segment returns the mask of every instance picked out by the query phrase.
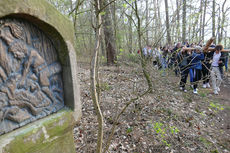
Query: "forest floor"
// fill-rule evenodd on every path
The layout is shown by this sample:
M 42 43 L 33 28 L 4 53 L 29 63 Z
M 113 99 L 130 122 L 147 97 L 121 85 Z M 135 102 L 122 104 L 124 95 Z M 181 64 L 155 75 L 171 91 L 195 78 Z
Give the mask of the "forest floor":
M 196 153 L 203 152 L 225 153 L 230 152 L 230 74 L 225 74 L 225 80 L 222 83 L 220 95 L 214 95 L 211 88 L 203 89 L 201 83 L 198 87 L 198 95 L 193 94 L 192 89 L 187 85 L 188 92 L 186 93 L 179 90 L 179 77 L 175 77 L 171 70 L 164 72 L 156 69 L 156 67 L 150 66 L 148 68 L 150 71 L 153 84 L 153 93 L 147 94 L 131 104 L 123 114 L 118 123 L 109 151 L 114 153 L 123 152 L 135 153 L 168 152 L 172 153 L 181 152 L 183 153 L 192 152 Z M 130 99 L 134 98 L 138 95 L 145 92 L 148 88 L 147 84 L 142 72 L 140 65 L 133 63 L 131 64 L 123 63 L 118 66 L 109 67 L 105 66 L 101 66 L 99 70 L 99 74 L 101 85 L 100 105 L 104 116 L 104 145 L 110 133 L 113 124 L 113 120 Z M 82 109 L 82 118 L 79 124 L 74 127 L 74 132 L 76 152 L 91 153 L 95 152 L 97 137 L 97 120 L 90 94 L 90 65 L 87 63 L 78 63 L 79 68 L 78 75 L 80 82 Z

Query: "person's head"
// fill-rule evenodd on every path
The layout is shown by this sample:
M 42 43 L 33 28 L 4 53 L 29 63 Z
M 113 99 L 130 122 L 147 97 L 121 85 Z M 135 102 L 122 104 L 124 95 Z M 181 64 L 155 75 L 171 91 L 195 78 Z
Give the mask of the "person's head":
M 223 49 L 223 46 L 221 45 L 216 45 L 215 48 L 215 52 L 218 53 Z
M 196 54 L 197 53 L 201 53 L 202 52 L 202 48 L 200 46 L 196 46 L 195 49 Z
M 20 41 L 18 41 L 13 44 L 14 45 L 9 46 L 9 50 L 7 50 L 13 54 L 15 58 L 19 59 L 23 59 L 25 56 L 26 58 L 26 56 L 28 52 L 26 45 L 26 44 Z
M 177 48 L 180 48 L 181 47 L 181 43 L 179 41 L 176 45 Z

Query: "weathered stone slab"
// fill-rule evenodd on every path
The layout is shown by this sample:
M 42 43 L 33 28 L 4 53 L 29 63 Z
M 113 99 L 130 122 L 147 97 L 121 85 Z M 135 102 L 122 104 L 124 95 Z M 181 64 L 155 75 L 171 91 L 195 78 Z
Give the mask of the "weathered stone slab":
M 74 121 L 73 112 L 67 109 L 61 111 L 31 124 L 27 125 L 24 127 L 16 130 L 10 133 L 4 135 L 0 137 L 0 153 L 58 153 L 56 152 L 65 153 L 73 153 L 75 152 L 73 140 L 73 133 L 72 129 L 74 125 Z
M 29 153 L 44 152 L 48 153 L 65 152 L 74 152 L 73 137 L 72 131 L 73 125 L 81 118 L 81 108 L 79 86 L 77 76 L 77 68 L 76 55 L 74 46 L 74 31 L 72 23 L 45 0 L 0 0 L 0 153 L 4 152 L 17 153 Z
M 73 108 L 75 120 L 79 120 L 81 113 L 81 107 L 79 93 L 79 86 L 76 73 L 76 56 L 74 46 L 74 32 L 73 27 L 70 21 L 44 0 L 40 0 L 36 1 L 32 0 L 1 0 L 0 3 L 0 126 L 0 135 L 6 133 L 57 111 L 64 107 L 64 105 Z
M 1 113 L 0 118 L 0 134 L 5 133 L 33 121 L 48 115 L 57 111 L 64 107 L 63 87 L 62 76 L 61 77 L 62 68 L 57 55 L 55 47 L 50 39 L 38 28 L 34 25 L 21 19 L 0 19 L 0 96 L 0 109 Z

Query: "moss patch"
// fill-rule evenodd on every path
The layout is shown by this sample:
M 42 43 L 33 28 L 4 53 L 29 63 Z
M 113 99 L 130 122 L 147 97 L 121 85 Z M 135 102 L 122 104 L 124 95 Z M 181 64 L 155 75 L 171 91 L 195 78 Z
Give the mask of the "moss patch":
M 30 124 L 21 129 L 15 131 L 1 138 L 0 136 L 0 141 L 2 142 L 6 141 L 10 139 L 12 140 L 7 145 L 2 148 L 1 147 L 3 153 L 40 153 L 38 152 L 53 153 L 61 152 L 70 153 L 75 152 L 74 146 L 73 133 L 72 134 L 73 122 L 72 111 L 68 110 L 63 110 L 58 113 L 52 115 L 48 117 L 38 121 Z

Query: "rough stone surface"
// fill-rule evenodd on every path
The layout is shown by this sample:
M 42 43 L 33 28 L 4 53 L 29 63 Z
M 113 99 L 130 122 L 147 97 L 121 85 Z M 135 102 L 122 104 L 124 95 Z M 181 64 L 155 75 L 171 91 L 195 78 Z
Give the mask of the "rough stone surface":
M 2 115 L 0 115 L 0 135 L 12 130 L 28 123 L 48 115 L 59 110 L 64 107 L 63 92 L 63 84 L 61 75 L 62 69 L 57 54 L 56 49 L 52 42 L 39 28 L 32 24 L 21 19 L 14 19 L 0 19 L 1 26 L 0 27 L 0 95 L 1 93 L 0 102 L 0 111 Z
M 73 140 L 73 134 L 72 129 L 74 125 L 74 120 L 73 111 L 68 109 L 64 109 L 53 115 L 40 120 L 34 123 L 29 124 L 24 127 L 4 135 L 0 137 L 0 153 L 55 153 L 73 153 L 75 152 Z
M 75 152 L 73 142 L 73 136 L 72 131 L 73 125 L 81 118 L 81 107 L 79 91 L 79 86 L 77 76 L 77 66 L 75 50 L 74 31 L 72 23 L 45 0 L 0 0 L 0 20 L 3 19 L 24 20 L 27 22 L 37 26 L 47 37 L 51 39 L 57 51 L 57 55 L 60 61 L 62 72 L 64 96 L 64 104 L 66 109 L 53 114 L 32 123 L 26 122 L 22 122 L 15 128 L 20 128 L 8 133 L 0 136 L 0 153 L 40 153 L 52 153 L 61 152 L 70 153 Z M 20 117 L 14 116 L 17 121 L 22 121 Z M 40 113 L 40 118 L 45 117 L 44 113 Z M 3 73 L 2 78 L 7 78 Z M 1 107 L 6 106 L 3 102 Z M 5 96 L 0 93 L 0 97 Z M 19 110 L 14 110 L 11 112 L 16 112 Z M 0 117 L 4 115 L 0 112 Z M 24 116 L 25 121 L 28 116 Z M 72 108 L 70 110 L 66 108 Z
M 0 0 L 0 18 L 20 18 L 32 23 L 41 29 L 48 37 L 52 39 L 53 42 L 57 49 L 58 54 L 63 70 L 63 78 L 64 96 L 64 101 L 65 105 L 73 109 L 74 111 L 76 122 L 81 116 L 81 106 L 79 94 L 79 86 L 78 81 L 76 75 L 76 63 L 76 56 L 74 46 L 74 31 L 72 23 L 66 17 L 61 14 L 52 6 L 44 0 L 10 0 L 12 1 L 6 0 Z

